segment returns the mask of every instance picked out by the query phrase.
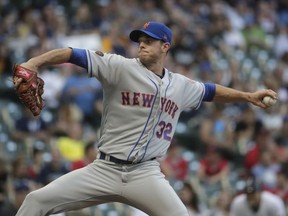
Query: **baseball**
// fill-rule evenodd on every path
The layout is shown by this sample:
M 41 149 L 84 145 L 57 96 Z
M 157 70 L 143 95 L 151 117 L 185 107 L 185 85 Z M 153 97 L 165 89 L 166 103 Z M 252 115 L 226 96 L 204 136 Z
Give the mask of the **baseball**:
M 277 99 L 275 99 L 269 96 L 265 96 L 262 101 L 265 105 L 270 106 L 274 105 L 277 101 Z

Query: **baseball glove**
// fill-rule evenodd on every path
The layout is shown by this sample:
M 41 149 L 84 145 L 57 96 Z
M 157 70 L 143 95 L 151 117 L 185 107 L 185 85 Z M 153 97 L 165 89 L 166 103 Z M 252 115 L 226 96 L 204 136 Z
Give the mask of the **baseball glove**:
M 32 71 L 27 68 L 15 64 L 13 67 L 13 83 L 17 94 L 20 100 L 24 105 L 26 107 L 31 111 L 34 116 L 38 116 L 41 112 L 43 108 L 43 100 L 42 95 L 44 92 L 44 81 L 40 78 L 37 75 L 37 73 Z

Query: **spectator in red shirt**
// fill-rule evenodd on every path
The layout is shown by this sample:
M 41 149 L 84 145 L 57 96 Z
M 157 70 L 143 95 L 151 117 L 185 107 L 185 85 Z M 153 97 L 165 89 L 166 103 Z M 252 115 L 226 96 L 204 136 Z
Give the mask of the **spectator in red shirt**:
M 270 133 L 262 124 L 263 123 L 259 123 L 255 125 L 255 126 L 253 138 L 254 144 L 250 150 L 249 149 L 247 153 L 244 160 L 245 166 L 248 172 L 250 172 L 251 168 L 259 162 L 260 156 L 262 151 L 268 151 L 272 153 L 273 154 L 273 158 L 275 157 L 276 149 L 276 144 L 273 139 Z
M 223 157 L 220 151 L 217 147 L 213 146 L 209 146 L 203 159 L 200 160 L 200 166 L 198 172 L 198 179 L 206 185 L 210 185 L 221 184 L 222 180 L 226 179 L 228 178 L 229 170 L 229 164 L 227 160 L 223 158 Z
M 44 146 L 45 144 L 41 145 L 35 145 L 33 148 L 31 160 L 28 165 L 27 170 L 27 174 L 30 179 L 34 181 L 36 181 L 37 177 L 40 173 L 41 169 L 43 168 L 44 162 L 44 156 L 43 158 L 44 152 Z
M 189 165 L 188 161 L 184 159 L 182 154 L 183 148 L 176 138 L 174 138 L 169 148 L 166 156 L 161 162 L 161 169 L 162 171 L 165 175 L 167 179 L 172 181 L 176 181 L 178 180 L 183 181 L 187 179 L 189 170 L 188 171 Z
M 96 158 L 97 151 L 96 150 L 95 143 L 93 142 L 89 142 L 85 147 L 84 154 L 85 154 L 83 159 L 79 160 L 76 161 L 71 164 L 71 170 L 74 170 L 85 167 L 87 165 L 95 160 Z

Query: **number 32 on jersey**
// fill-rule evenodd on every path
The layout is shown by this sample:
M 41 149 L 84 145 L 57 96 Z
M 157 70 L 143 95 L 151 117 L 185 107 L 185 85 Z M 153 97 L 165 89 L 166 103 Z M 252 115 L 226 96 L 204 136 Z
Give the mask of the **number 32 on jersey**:
M 168 122 L 167 124 L 165 121 L 160 121 L 158 125 L 159 127 L 158 131 L 156 133 L 157 138 L 161 139 L 162 138 L 163 138 L 168 141 L 172 141 L 170 140 L 172 139 L 170 135 L 172 131 L 172 124 Z

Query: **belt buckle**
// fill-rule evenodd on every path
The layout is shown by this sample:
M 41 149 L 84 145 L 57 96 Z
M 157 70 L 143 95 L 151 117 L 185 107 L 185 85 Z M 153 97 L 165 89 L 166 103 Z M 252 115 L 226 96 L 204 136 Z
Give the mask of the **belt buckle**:
M 103 158 L 107 161 L 110 161 L 110 155 L 106 154 L 105 153 L 105 158 Z

